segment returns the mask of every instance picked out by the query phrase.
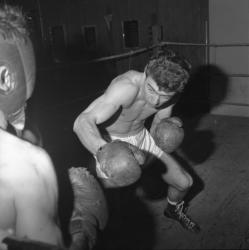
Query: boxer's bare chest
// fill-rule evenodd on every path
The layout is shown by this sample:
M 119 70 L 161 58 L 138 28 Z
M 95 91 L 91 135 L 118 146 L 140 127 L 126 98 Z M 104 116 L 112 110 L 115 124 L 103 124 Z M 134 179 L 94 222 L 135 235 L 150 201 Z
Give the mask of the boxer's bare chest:
M 127 136 L 125 135 L 133 134 L 139 131 L 144 127 L 144 123 L 146 119 L 158 111 L 153 107 L 142 100 L 138 100 L 129 107 L 127 108 L 123 108 L 120 112 L 120 113 L 112 124 L 108 127 L 107 128 L 108 132 L 115 135 L 122 135 Z
M 158 111 L 153 107 L 144 101 L 142 100 L 138 100 L 140 101 L 137 101 L 132 105 L 130 107 L 126 108 L 123 109 L 120 115 L 119 120 L 122 121 L 122 120 L 128 122 L 126 121 L 134 122 L 139 121 L 143 121 L 156 112 Z

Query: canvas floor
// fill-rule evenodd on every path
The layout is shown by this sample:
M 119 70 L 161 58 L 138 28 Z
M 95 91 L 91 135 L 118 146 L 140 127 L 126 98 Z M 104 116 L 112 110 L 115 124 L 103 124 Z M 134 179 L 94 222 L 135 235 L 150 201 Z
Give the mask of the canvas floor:
M 165 199 L 166 189 L 161 182 L 155 165 L 151 166 L 155 170 L 149 170 L 140 187 L 144 185 L 142 197 L 138 198 L 134 190 L 124 190 L 120 197 L 118 210 L 110 224 L 104 244 L 104 249 L 149 249 L 154 250 L 177 249 L 249 249 L 249 149 L 249 119 L 245 118 L 207 115 L 200 118 L 189 121 L 186 130 L 186 137 L 182 147 L 178 153 L 183 164 L 193 174 L 195 182 L 189 196 L 189 205 L 188 213 L 201 227 L 201 231 L 198 235 L 187 231 L 177 222 L 162 216 L 165 205 Z
M 194 184 L 188 195 L 189 205 L 188 213 L 201 227 L 200 234 L 194 234 L 183 229 L 180 224 L 163 216 L 167 186 L 163 184 L 160 178 L 161 165 L 155 164 L 145 171 L 144 175 L 139 184 L 126 188 L 109 191 L 107 195 L 110 207 L 110 218 L 107 228 L 102 234 L 97 246 L 96 250 L 126 250 L 130 249 L 139 250 L 193 249 L 249 249 L 249 122 L 249 118 L 209 115 L 204 115 L 186 120 L 184 124 L 185 130 L 185 138 L 181 148 L 177 152 L 176 158 L 188 169 L 194 178 Z M 63 113 L 53 113 L 50 120 L 54 122 L 48 123 L 42 120 L 42 112 L 38 121 L 44 140 L 44 144 L 54 161 L 57 169 L 61 194 L 60 207 L 64 216 L 67 212 L 67 205 L 71 198 L 70 193 L 65 192 L 67 186 L 70 185 L 66 177 L 68 166 L 87 166 L 89 154 L 85 151 L 72 131 L 72 123 L 77 111 L 73 113 L 65 109 Z M 44 110 L 44 115 L 49 118 L 49 114 Z M 68 119 L 71 115 L 72 120 Z

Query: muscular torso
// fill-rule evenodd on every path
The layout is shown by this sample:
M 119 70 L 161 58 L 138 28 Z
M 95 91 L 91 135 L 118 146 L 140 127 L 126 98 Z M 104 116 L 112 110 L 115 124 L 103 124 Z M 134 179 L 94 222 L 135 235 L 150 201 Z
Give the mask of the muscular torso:
M 121 111 L 117 119 L 110 125 L 106 127 L 106 131 L 107 130 L 109 134 L 114 135 L 121 136 L 127 136 L 132 135 L 137 133 L 143 129 L 145 120 L 156 112 L 156 110 L 141 100 L 137 100 L 131 107 L 127 108 L 121 108 Z
M 125 74 L 129 74 L 132 83 L 138 87 L 138 92 L 136 97 L 131 104 L 127 107 L 121 107 L 113 117 L 114 118 L 109 120 L 112 121 L 107 124 L 105 128 L 109 134 L 124 137 L 135 134 L 140 131 L 144 128 L 144 123 L 146 119 L 158 111 L 157 109 L 156 109 L 148 103 L 146 101 L 143 95 L 142 83 L 140 79 L 142 78 L 142 73 L 134 72 L 135 71 L 130 71 Z

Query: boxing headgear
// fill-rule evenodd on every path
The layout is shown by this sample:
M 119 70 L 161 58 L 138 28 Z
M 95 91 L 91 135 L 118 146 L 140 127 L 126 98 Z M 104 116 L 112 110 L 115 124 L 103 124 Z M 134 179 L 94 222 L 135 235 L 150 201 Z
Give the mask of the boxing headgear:
M 25 27 L 26 23 L 24 18 L 18 9 L 14 9 L 8 5 L 0 11 L 0 108 L 4 113 L 7 120 L 11 123 L 19 119 L 24 120 L 24 110 L 26 101 L 31 95 L 34 89 L 36 70 L 33 46 Z

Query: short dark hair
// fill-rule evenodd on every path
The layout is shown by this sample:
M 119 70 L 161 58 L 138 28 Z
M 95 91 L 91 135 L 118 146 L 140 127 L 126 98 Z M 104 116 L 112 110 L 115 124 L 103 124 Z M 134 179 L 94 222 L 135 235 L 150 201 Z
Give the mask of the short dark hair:
M 171 50 L 162 49 L 157 50 L 154 54 L 150 59 L 145 68 L 145 73 L 147 77 L 149 76 L 153 78 L 153 79 L 157 84 L 160 90 L 168 92 L 182 92 L 189 78 L 189 74 L 191 67 L 190 63 L 185 60 L 185 59 L 181 57 Z

